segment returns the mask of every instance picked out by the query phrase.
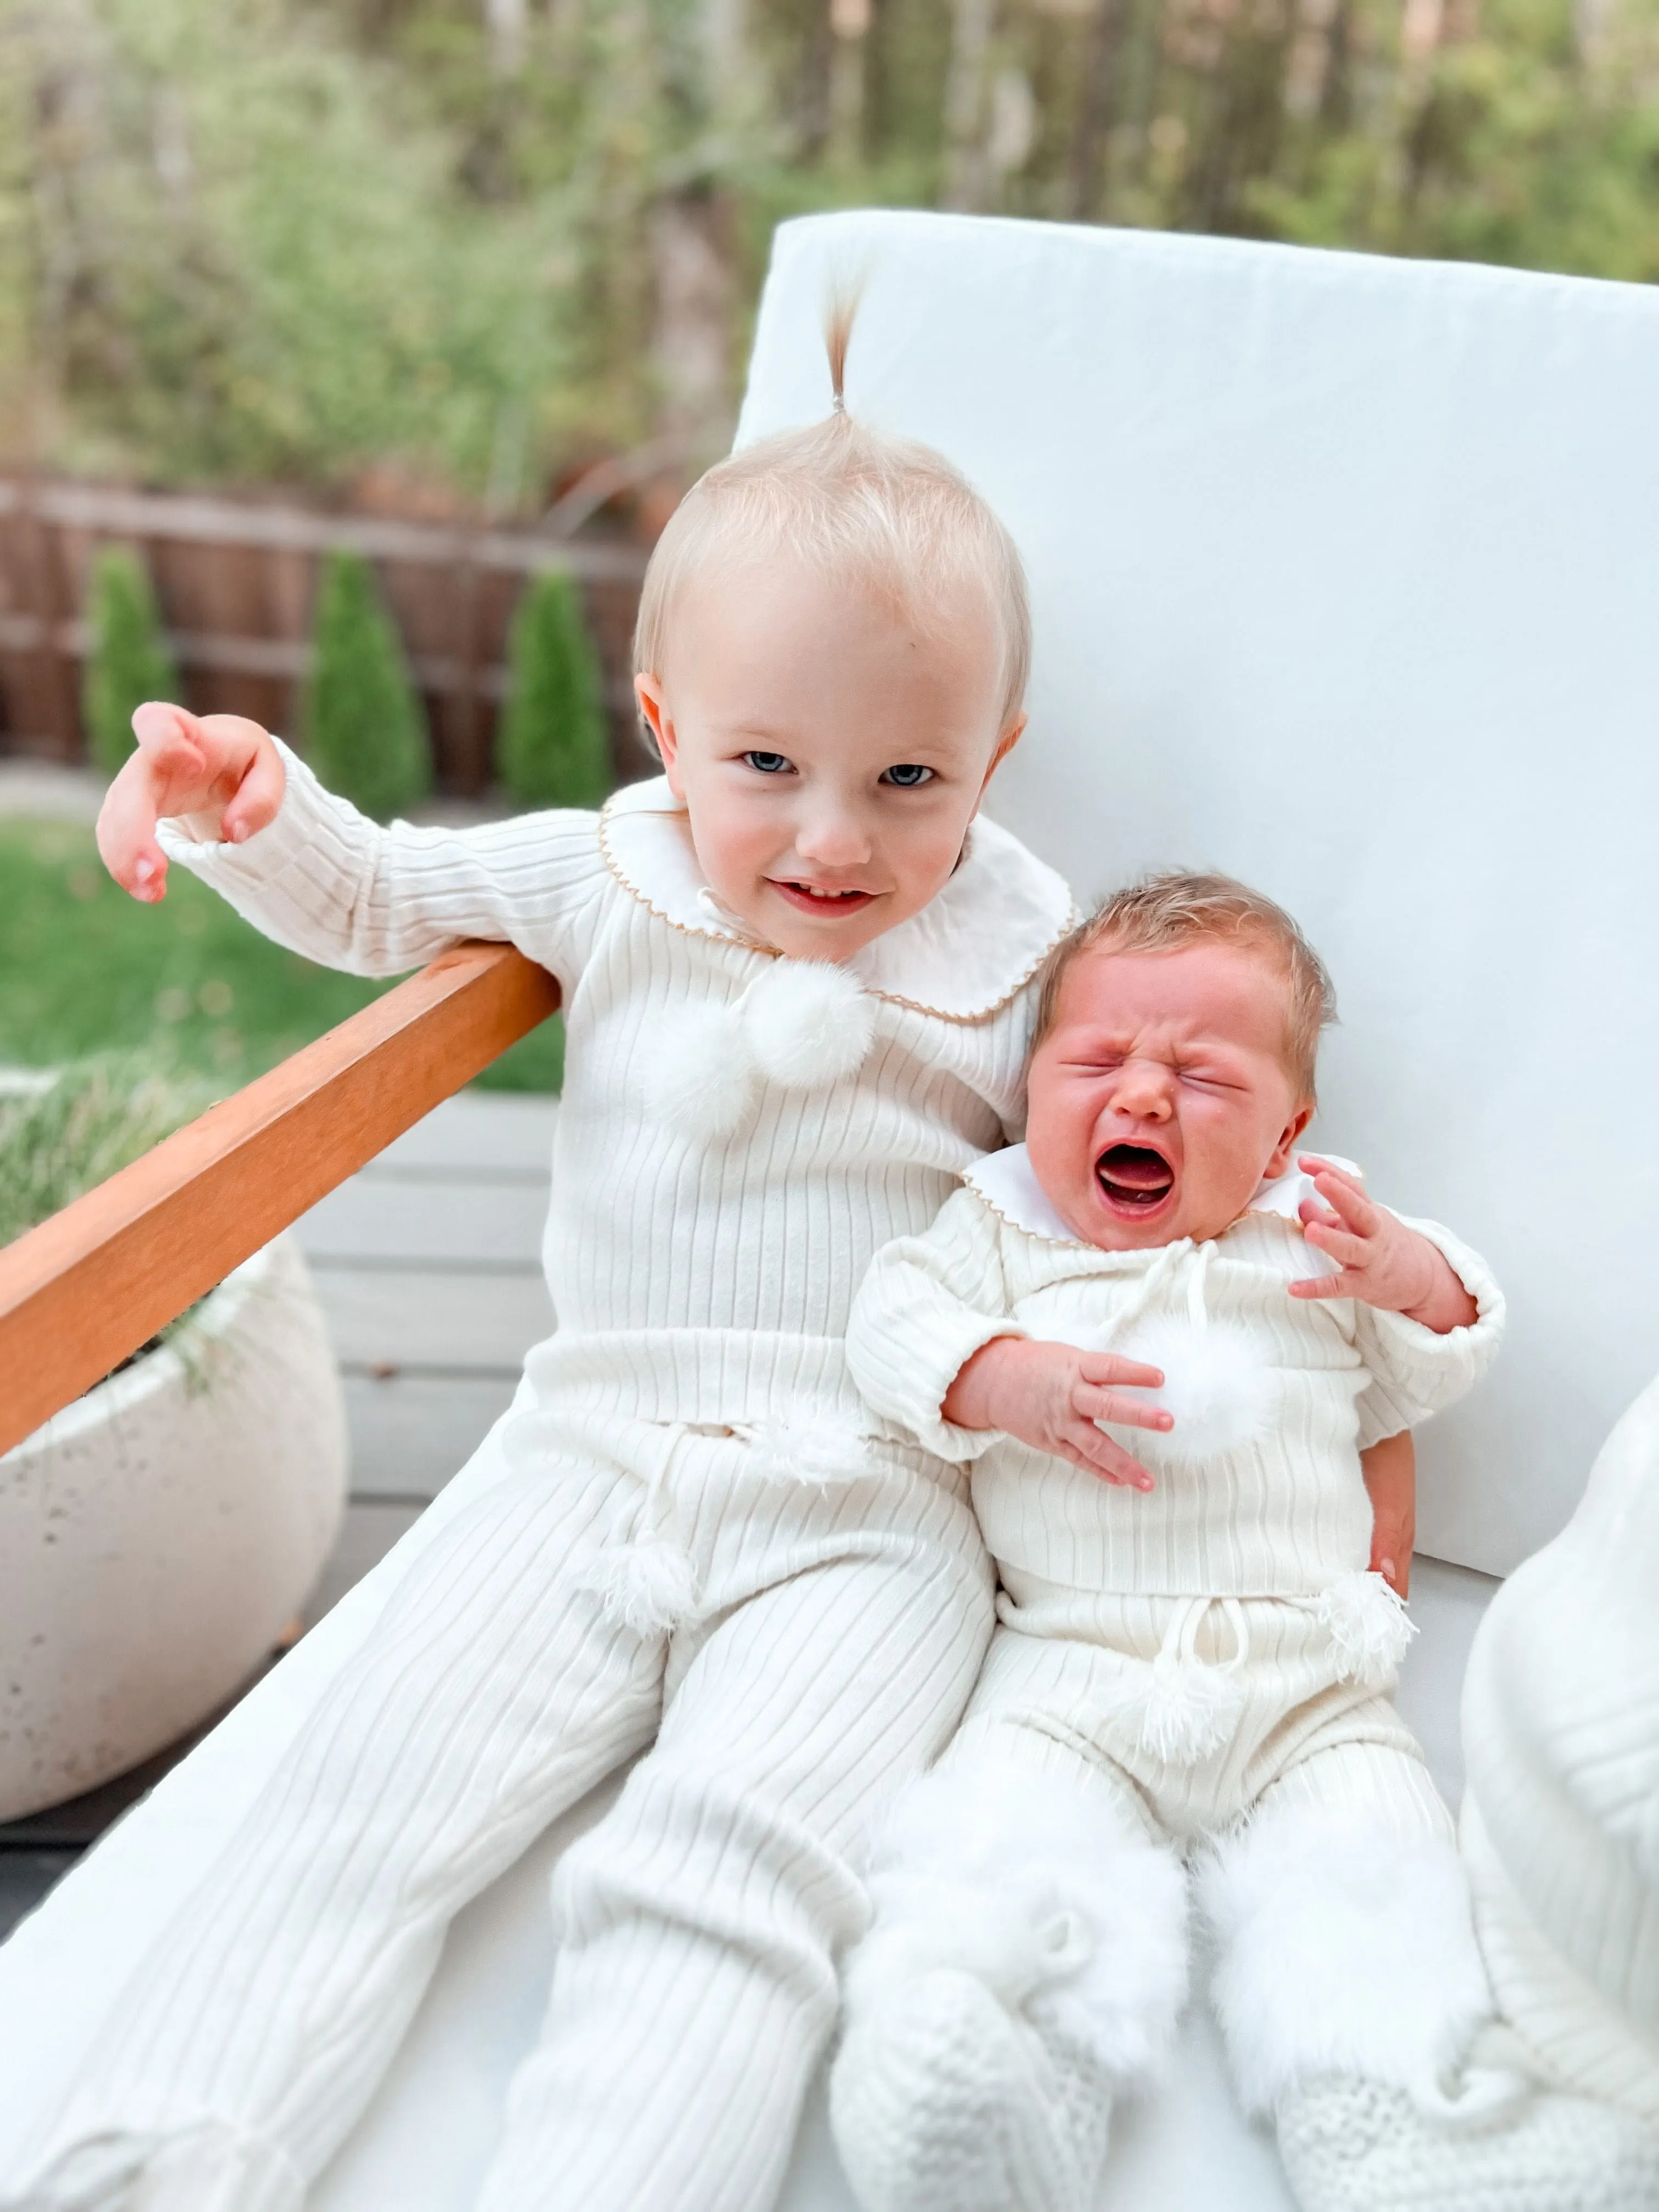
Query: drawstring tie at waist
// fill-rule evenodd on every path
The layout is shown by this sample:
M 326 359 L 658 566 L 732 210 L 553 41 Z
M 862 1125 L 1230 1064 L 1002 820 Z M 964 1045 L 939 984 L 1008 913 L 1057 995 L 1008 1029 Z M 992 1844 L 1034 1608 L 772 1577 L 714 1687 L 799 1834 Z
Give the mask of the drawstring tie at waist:
M 1108 1711 L 1137 1727 L 1139 1749 L 1173 1765 L 1194 1765 L 1213 1755 L 1231 1738 L 1243 1715 L 1247 1695 L 1244 1676 L 1251 1646 L 1249 1616 L 1238 1598 L 1195 1596 L 1175 1602 L 1157 1655 L 1151 1660 L 1128 1659 L 1108 1699 Z M 1343 1575 L 1315 1596 L 1272 1600 L 1311 1613 L 1327 1631 L 1337 1661 L 1336 1680 L 1381 1686 L 1390 1680 L 1417 1631 L 1398 1595 L 1378 1573 L 1355 1571 Z M 1219 1607 L 1231 1631 L 1234 1650 L 1224 1662 L 1205 1662 L 1197 1657 L 1196 1644 L 1202 1624 L 1212 1607 Z

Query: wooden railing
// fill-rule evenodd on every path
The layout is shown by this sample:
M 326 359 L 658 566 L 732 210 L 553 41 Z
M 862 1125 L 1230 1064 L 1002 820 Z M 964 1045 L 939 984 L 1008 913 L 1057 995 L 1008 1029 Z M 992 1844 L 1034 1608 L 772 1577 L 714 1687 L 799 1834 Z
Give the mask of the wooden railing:
M 0 1452 L 9 1449 L 102 1377 L 240 1264 L 559 1006 L 554 980 L 509 946 L 464 943 L 0 1252 Z

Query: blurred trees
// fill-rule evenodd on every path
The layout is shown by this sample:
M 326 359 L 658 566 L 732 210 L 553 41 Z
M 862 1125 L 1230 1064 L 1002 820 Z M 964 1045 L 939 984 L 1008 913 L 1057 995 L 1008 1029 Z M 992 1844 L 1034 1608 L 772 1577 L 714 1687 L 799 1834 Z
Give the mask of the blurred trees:
M 99 769 L 112 778 L 136 747 L 131 720 L 137 708 L 149 701 L 179 697 L 179 678 L 167 645 L 149 572 L 138 553 L 129 546 L 102 547 L 92 563 L 84 614 L 91 637 L 82 667 L 82 714 L 89 754 Z
M 0 441 L 15 454 L 176 477 L 300 476 L 337 484 L 381 461 L 507 513 L 538 509 L 585 461 L 646 441 L 689 467 L 721 445 L 771 224 L 801 209 L 873 200 L 1243 234 L 1659 279 L 1659 0 L 0 0 Z
M 319 572 L 313 618 L 313 658 L 302 692 L 301 710 L 306 758 L 321 782 L 376 820 L 389 821 L 426 796 L 431 787 L 430 747 L 422 704 L 413 685 L 399 636 L 382 601 L 369 562 L 359 554 L 338 550 L 325 556 Z

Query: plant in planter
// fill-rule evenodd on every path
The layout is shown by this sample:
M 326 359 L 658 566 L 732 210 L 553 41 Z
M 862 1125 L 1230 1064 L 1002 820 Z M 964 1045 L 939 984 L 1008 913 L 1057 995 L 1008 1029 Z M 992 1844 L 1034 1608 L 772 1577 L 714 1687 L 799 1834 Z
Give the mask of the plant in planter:
M 154 1754 L 216 1709 L 251 1676 L 304 1601 L 332 1546 L 344 1503 L 347 1458 L 343 1397 L 323 1319 L 296 1246 L 277 1239 L 121 1367 L 0 1460 L 0 1819 L 12 1819 L 83 1792 Z M 207 1103 L 203 1089 L 140 1060 L 109 1057 L 76 1066 L 37 1094 L 0 1097 L 0 1242 L 8 1241 L 147 1150 Z

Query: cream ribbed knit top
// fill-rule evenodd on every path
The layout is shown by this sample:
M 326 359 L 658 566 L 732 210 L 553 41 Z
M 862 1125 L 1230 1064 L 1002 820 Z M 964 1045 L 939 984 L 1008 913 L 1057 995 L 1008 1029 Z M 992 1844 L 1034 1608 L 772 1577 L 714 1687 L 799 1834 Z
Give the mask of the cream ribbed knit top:
M 737 1127 L 713 1139 L 665 1109 L 653 1084 L 698 1019 L 718 1021 L 758 978 L 783 965 L 714 901 L 698 869 L 684 815 L 661 780 L 624 789 L 599 814 L 572 811 L 535 814 L 468 831 L 373 823 L 331 793 L 284 748 L 287 792 L 274 823 L 242 845 L 194 843 L 180 823 L 164 824 L 163 845 L 276 941 L 326 964 L 375 975 L 410 969 L 461 936 L 509 940 L 556 975 L 562 989 L 568 1047 L 544 1255 L 559 1330 L 527 1363 L 542 1390 L 573 1391 L 648 1419 L 754 1422 L 800 1411 L 799 1392 L 821 1409 L 857 1414 L 842 1344 L 852 1297 L 877 1249 L 929 1224 L 965 1169 L 1018 1125 L 1036 969 L 1073 918 L 1067 887 L 1005 830 L 977 820 L 957 872 L 930 906 L 843 964 L 874 1005 L 874 1042 L 852 1073 L 813 1088 L 763 1083 Z
M 1323 1269 L 1294 1215 L 1305 1176 L 1262 1188 L 1249 1212 L 1213 1242 L 1114 1254 L 1076 1240 L 1042 1194 L 1021 1146 L 981 1162 L 925 1236 L 902 1237 L 878 1255 L 854 1308 L 848 1346 L 854 1374 L 869 1404 L 944 1458 L 974 1461 L 973 1504 L 998 1563 L 1076 1589 L 1196 1596 L 1310 1596 L 1368 1564 L 1372 1517 L 1358 1460 L 1363 1446 L 1420 1421 L 1467 1390 L 1492 1358 L 1501 1332 L 1504 1301 L 1483 1261 L 1441 1227 L 1413 1222 L 1449 1258 L 1480 1308 L 1476 1323 L 1443 1335 L 1352 1301 L 1292 1301 L 1285 1286 Z M 1150 1495 L 1109 1484 L 998 1432 L 963 1431 L 941 1419 L 942 1399 L 967 1358 L 999 1334 L 1120 1351 L 1164 1368 L 1176 1428 L 1168 1437 L 1131 1428 L 1114 1432 L 1156 1477 Z

